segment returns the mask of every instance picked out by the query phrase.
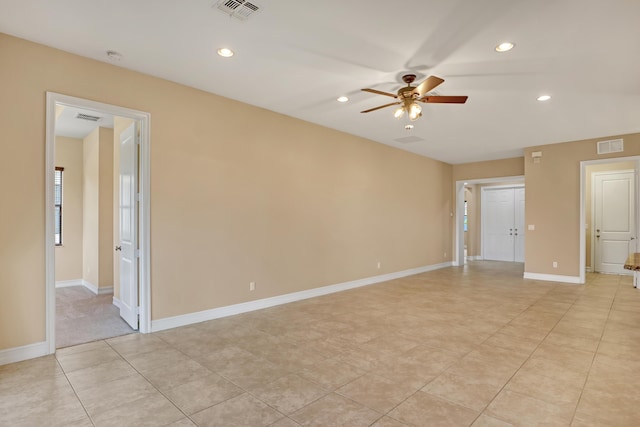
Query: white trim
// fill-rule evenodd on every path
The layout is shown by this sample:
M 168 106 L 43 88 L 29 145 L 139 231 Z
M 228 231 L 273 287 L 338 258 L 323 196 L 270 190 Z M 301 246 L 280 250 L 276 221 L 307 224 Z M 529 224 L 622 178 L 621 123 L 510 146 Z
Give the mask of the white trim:
M 90 291 L 96 295 L 112 294 L 114 290 L 113 286 L 109 287 L 99 287 L 86 280 L 82 280 L 82 285 L 85 287 Z
M 55 284 L 55 289 L 60 288 L 78 286 L 83 286 L 96 295 L 112 294 L 114 290 L 113 286 L 109 287 L 98 287 L 87 281 L 83 279 L 74 279 L 76 280 L 56 281 Z
M 139 121 L 140 125 L 140 141 L 139 182 L 141 198 L 139 205 L 139 245 L 140 255 L 139 273 L 140 315 L 140 332 L 145 333 L 150 332 L 151 326 L 150 309 L 151 305 L 150 262 L 150 205 L 151 201 L 150 192 L 150 113 L 51 92 L 46 92 L 46 114 L 45 181 L 46 188 L 45 195 L 45 234 L 46 332 L 46 343 L 49 355 L 55 353 L 55 259 L 53 198 L 55 158 L 55 110 L 56 104 L 83 108 L 102 112 Z
M 593 271 L 592 267 L 586 267 L 586 272 L 588 273 L 592 273 Z
M 13 348 L 2 350 L 0 350 L 0 366 L 25 360 L 36 358 L 50 354 L 47 341 L 41 342 Z
M 475 256 L 466 256 L 467 260 L 472 261 L 478 261 L 483 260 L 483 257 L 479 255 Z
M 56 281 L 55 284 L 55 288 L 61 288 L 77 286 L 84 286 L 84 283 L 83 279 L 73 279 L 75 280 Z
M 119 309 L 121 309 L 122 305 L 122 303 L 118 298 L 114 296 L 112 301 L 113 305 L 117 307 Z
M 575 284 L 582 284 L 585 283 L 581 281 L 581 277 L 577 276 L 554 275 L 548 274 L 533 273 L 525 272 L 523 276 L 524 279 L 538 280 L 545 281 L 559 282 Z
M 151 326 L 152 332 L 160 331 L 238 314 L 257 310 L 306 299 L 343 291 L 409 276 L 452 266 L 452 261 L 439 264 L 417 268 L 336 284 L 293 293 L 233 305 L 161 319 L 153 320 Z

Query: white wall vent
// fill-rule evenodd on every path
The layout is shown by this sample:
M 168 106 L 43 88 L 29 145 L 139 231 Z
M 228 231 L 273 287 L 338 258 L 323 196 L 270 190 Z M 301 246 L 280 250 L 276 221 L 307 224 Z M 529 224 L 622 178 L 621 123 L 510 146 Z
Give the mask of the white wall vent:
M 395 139 L 393 140 L 400 143 L 412 143 L 416 142 L 425 141 L 423 138 L 415 136 L 409 136 L 407 137 L 403 137 Z
M 244 21 L 250 17 L 253 13 L 257 12 L 260 8 L 256 5 L 252 3 L 245 0 L 217 0 L 215 7 L 222 12 L 230 16 L 239 20 Z
M 597 144 L 597 154 L 599 155 L 620 152 L 624 152 L 623 143 L 623 139 L 614 139 L 616 140 L 598 141 Z
M 76 117 L 78 119 L 86 120 L 96 122 L 102 119 L 100 118 L 102 117 L 90 115 L 82 113 L 78 113 Z

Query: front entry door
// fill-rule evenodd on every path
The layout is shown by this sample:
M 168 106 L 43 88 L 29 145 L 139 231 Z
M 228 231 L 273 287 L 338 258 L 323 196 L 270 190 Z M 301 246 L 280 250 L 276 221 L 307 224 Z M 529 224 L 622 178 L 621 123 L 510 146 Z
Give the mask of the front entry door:
M 138 152 L 136 123 L 134 122 L 126 130 L 121 133 L 120 140 L 119 210 L 120 228 L 120 240 L 116 248 L 119 252 L 120 272 L 120 315 L 133 329 L 138 330 L 138 260 L 137 223 L 138 213 L 137 196 L 138 192 L 137 188 Z
M 524 187 L 507 188 L 483 189 L 482 196 L 482 220 L 483 234 L 482 238 L 483 252 L 483 259 L 487 260 L 524 262 L 524 240 L 525 236 L 524 223 L 525 191 Z
M 629 253 L 635 252 L 635 205 L 634 172 L 626 171 L 622 172 L 600 173 L 595 175 L 594 190 L 595 216 L 594 220 L 595 252 L 595 272 L 619 274 L 630 274 L 622 267 Z

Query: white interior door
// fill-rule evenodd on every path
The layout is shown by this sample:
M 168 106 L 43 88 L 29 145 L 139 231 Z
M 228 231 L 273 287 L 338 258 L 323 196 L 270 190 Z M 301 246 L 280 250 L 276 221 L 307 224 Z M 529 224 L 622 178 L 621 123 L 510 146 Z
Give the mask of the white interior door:
M 519 262 L 524 262 L 525 234 L 525 223 L 524 219 L 525 207 L 525 188 L 515 188 L 514 191 L 514 261 Z
M 628 254 L 635 251 L 635 205 L 634 172 L 623 172 L 601 173 L 595 175 L 594 184 L 594 198 L 595 210 L 594 226 L 595 271 L 603 273 L 622 274 L 630 273 L 623 267 Z
M 524 262 L 525 226 L 524 222 L 525 202 L 525 191 L 524 187 L 510 188 L 489 188 L 483 189 L 482 207 L 483 247 L 483 258 L 488 260 Z
M 483 258 L 487 260 L 508 261 L 514 261 L 514 203 L 513 188 L 506 189 L 493 189 L 484 191 L 484 197 L 481 203 L 484 208 L 482 216 L 483 228 Z
M 120 174 L 119 178 L 120 186 L 119 198 L 120 240 L 116 248 L 119 252 L 120 266 L 120 316 L 134 329 L 138 330 L 138 266 L 137 251 L 138 247 L 137 236 L 137 175 L 138 155 L 136 122 L 134 123 L 122 133 L 120 139 Z

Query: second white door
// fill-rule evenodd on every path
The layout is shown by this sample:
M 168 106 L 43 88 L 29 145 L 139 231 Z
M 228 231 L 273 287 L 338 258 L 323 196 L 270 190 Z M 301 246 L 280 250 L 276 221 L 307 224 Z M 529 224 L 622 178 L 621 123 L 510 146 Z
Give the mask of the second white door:
M 594 185 L 594 225 L 595 272 L 621 274 L 630 273 L 622 268 L 629 253 L 635 252 L 635 207 L 634 172 L 630 171 L 602 173 L 595 174 Z

